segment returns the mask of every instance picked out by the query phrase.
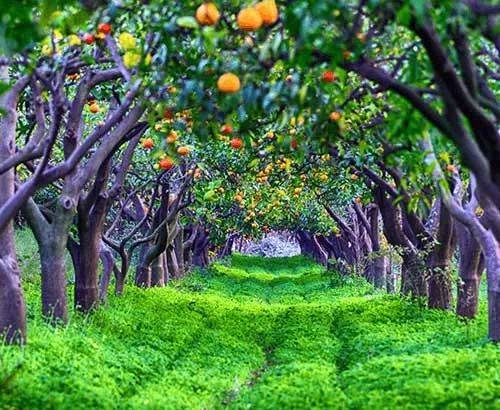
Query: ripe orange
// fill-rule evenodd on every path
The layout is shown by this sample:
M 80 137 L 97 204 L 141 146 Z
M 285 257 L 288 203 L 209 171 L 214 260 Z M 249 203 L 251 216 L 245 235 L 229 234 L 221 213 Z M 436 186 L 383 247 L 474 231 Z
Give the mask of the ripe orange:
M 255 8 L 259 13 L 263 21 L 264 25 L 270 25 L 274 24 L 278 20 L 279 14 L 278 9 L 274 0 L 265 0 L 256 4 Z
M 83 33 L 82 39 L 86 44 L 90 45 L 94 43 L 95 39 L 94 35 L 93 35 L 89 33 L 85 33 L 84 35 Z
M 335 111 L 330 113 L 329 118 L 332 121 L 339 121 L 341 118 L 341 114 L 338 112 Z
M 106 35 L 110 34 L 111 30 L 111 25 L 108 23 L 102 23 L 98 25 L 98 33 L 100 33 Z
M 145 149 L 152 149 L 154 146 L 154 142 L 152 138 L 147 138 L 142 141 L 142 147 Z
M 176 131 L 171 131 L 168 135 L 166 141 L 167 139 L 167 143 L 173 143 L 178 139 L 178 135 Z
M 241 149 L 244 145 L 244 143 L 242 139 L 238 138 L 233 138 L 230 142 L 230 144 L 232 148 L 237 150 Z
M 199 24 L 204 25 L 208 25 L 208 26 L 217 24 L 220 18 L 220 13 L 217 8 L 215 4 L 211 2 L 207 3 L 204 3 L 199 6 L 196 11 L 195 17 Z
M 163 170 L 167 170 L 167 171 L 173 168 L 174 164 L 173 160 L 171 158 L 167 157 L 162 159 L 161 159 L 158 164 L 159 168 Z
M 217 86 L 220 92 L 227 93 L 235 93 L 239 91 L 241 86 L 240 80 L 235 74 L 231 73 L 226 73 L 218 78 Z
M 332 71 L 326 71 L 323 73 L 322 80 L 327 83 L 331 83 L 335 81 L 336 80 L 336 76 L 334 72 Z
M 263 25 L 263 20 L 260 13 L 256 9 L 252 7 L 248 7 L 241 10 L 237 17 L 237 23 L 240 29 L 247 31 L 254 31 L 259 29 Z
M 240 202 L 240 204 L 243 200 L 243 199 L 242 195 L 238 194 L 237 193 L 234 197 L 234 199 L 236 202 Z
M 356 197 L 355 200 L 355 201 L 357 204 L 361 204 L 362 201 L 360 197 Z
M 221 133 L 224 135 L 228 135 L 232 134 L 233 130 L 233 128 L 231 124 L 226 124 L 221 127 Z
M 185 146 L 182 146 L 177 149 L 177 153 L 182 156 L 185 156 L 189 154 L 190 153 L 190 149 L 189 148 Z
M 89 107 L 90 112 L 94 114 L 98 113 L 100 110 L 100 109 L 99 105 L 95 102 L 93 102 Z

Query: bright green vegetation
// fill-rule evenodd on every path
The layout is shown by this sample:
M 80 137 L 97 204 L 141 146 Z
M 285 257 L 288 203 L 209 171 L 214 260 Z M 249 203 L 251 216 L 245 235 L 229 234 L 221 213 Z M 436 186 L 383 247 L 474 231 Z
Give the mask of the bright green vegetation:
M 383 409 L 493 409 L 500 394 L 499 347 L 488 343 L 484 338 L 486 324 L 485 311 L 476 322 L 460 323 L 453 314 L 426 310 L 417 304 L 377 293 L 361 279 L 341 278 L 302 258 L 274 259 L 234 256 L 231 261 L 220 262 L 205 274 L 197 274 L 163 289 L 139 290 L 129 285 L 125 297 L 111 298 L 109 305 L 89 317 L 73 316 L 67 328 L 52 329 L 40 320 L 37 286 L 27 285 L 29 309 L 29 343 L 22 351 L 12 347 L 0 347 L 0 377 L 4 379 L 0 392 L 0 408 L 47 409 L 53 408 L 70 409 L 185 409 L 249 408 L 264 409 L 360 408 Z

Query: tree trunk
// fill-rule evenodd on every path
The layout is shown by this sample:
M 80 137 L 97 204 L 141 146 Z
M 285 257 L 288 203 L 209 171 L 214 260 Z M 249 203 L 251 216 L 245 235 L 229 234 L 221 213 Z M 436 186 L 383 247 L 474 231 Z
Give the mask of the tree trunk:
M 423 262 L 417 254 L 410 252 L 406 252 L 403 256 L 401 290 L 402 295 L 409 295 L 413 297 L 427 297 L 427 285 L 424 273 L 425 267 Z
M 387 293 L 392 294 L 396 293 L 396 276 L 394 273 L 392 265 L 392 259 L 390 256 L 386 261 L 386 289 Z
M 430 272 L 428 283 L 428 307 L 447 310 L 451 309 L 452 299 L 452 287 L 450 269 L 451 257 L 454 250 L 453 236 L 454 230 L 453 221 L 449 212 L 440 200 L 439 211 L 439 226 L 437 236 L 437 242 L 432 249 L 429 260 Z
M 67 268 L 66 261 L 67 253 L 66 249 L 67 233 L 60 230 L 61 226 L 52 226 L 47 236 L 47 240 L 43 240 L 39 245 L 41 265 L 41 276 L 42 314 L 49 322 L 55 324 L 58 322 L 66 323 L 68 314 L 67 309 L 67 292 L 66 288 L 67 282 Z
M 491 340 L 495 342 L 500 342 L 500 243 L 491 235 L 491 240 L 487 247 L 484 251 L 486 262 L 488 297 L 488 335 Z
M 24 296 L 21 284 L 20 273 L 13 245 L 13 234 L 8 229 L 0 234 L 0 246 L 1 244 L 0 256 L 0 337 L 9 344 L 22 344 L 26 342 L 26 320 Z M 8 233 L 12 238 L 8 239 Z
M 115 265 L 114 271 L 115 275 L 115 294 L 116 296 L 120 296 L 123 294 L 124 288 L 125 283 L 126 273 L 128 270 L 128 263 L 127 261 L 124 265 L 122 260 L 122 268 L 118 269 Z
M 67 255 L 68 233 L 73 219 L 76 201 L 72 198 L 64 195 L 58 201 L 52 221 L 48 222 L 40 211 L 36 203 L 30 198 L 23 208 L 23 213 L 37 241 L 40 255 L 41 269 L 41 280 L 42 314 L 52 324 L 67 322 L 67 266 L 66 261 Z
M 154 287 L 164 287 L 165 285 L 164 276 L 163 257 L 164 253 L 162 253 L 155 259 L 151 265 L 151 286 Z
M 184 277 L 186 273 L 184 258 L 184 230 L 180 229 L 178 234 L 175 239 L 173 246 L 175 253 L 178 266 L 178 274 L 180 278 Z
M 78 227 L 79 243 L 77 247 L 76 257 L 73 258 L 75 270 L 75 308 L 80 311 L 86 313 L 99 306 L 99 289 L 98 285 L 99 281 L 98 273 L 102 225 L 104 219 L 104 215 L 94 215 L 95 209 L 89 218 L 79 212 Z M 97 203 L 94 207 L 98 207 Z
M 100 282 L 99 289 L 99 298 L 101 302 L 105 302 L 107 299 L 109 286 L 111 279 L 111 275 L 115 267 L 115 262 L 112 251 L 101 241 L 100 258 L 103 265 L 103 271 Z
M 460 223 L 456 223 L 460 254 L 458 273 L 457 296 L 457 304 L 456 311 L 457 315 L 467 318 L 473 318 L 477 315 L 479 298 L 479 288 L 482 272 L 484 268 L 483 263 L 484 259 L 481 255 L 481 249 L 479 244 L 467 228 Z
M 151 287 L 151 269 L 149 264 L 146 260 L 146 256 L 149 245 L 145 243 L 145 245 L 141 247 L 141 250 L 138 264 L 136 268 L 135 281 L 136 286 L 147 288 Z
M 21 277 L 15 247 L 13 222 L 11 220 L 0 233 L 0 334 L 8 344 L 22 343 L 26 342 L 26 318 L 24 296 L 21 284 Z M 15 137 L 17 118 L 16 101 L 9 101 L 9 93 L 0 94 L 0 108 L 5 111 L 0 122 L 0 163 L 9 158 L 15 152 Z M 15 185 L 15 175 L 13 167 L 0 175 L 0 207 L 4 204 L 14 195 Z M 9 82 L 8 65 L 0 66 L 0 81 Z
M 208 236 L 202 227 L 201 229 L 198 230 L 198 233 L 193 245 L 193 250 L 192 261 L 193 265 L 198 267 L 203 268 L 207 267 L 208 263 L 207 252 L 208 244 Z
M 176 254 L 172 246 L 169 246 L 166 251 L 167 263 L 170 276 L 175 279 L 179 279 L 179 269 L 178 262 L 176 256 Z
M 379 255 L 374 256 L 370 267 L 372 282 L 375 288 L 384 288 L 386 285 L 386 273 L 387 269 L 385 256 L 380 255 L 379 218 L 379 212 L 378 207 L 372 206 L 368 212 L 368 218 L 370 229 L 369 235 L 371 242 L 372 251 Z

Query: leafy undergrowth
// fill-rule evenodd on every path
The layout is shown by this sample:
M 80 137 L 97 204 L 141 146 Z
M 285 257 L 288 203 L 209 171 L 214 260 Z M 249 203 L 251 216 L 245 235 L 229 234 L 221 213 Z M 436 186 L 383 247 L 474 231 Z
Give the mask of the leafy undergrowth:
M 478 320 L 466 324 L 458 321 L 452 314 L 426 310 L 417 304 L 374 292 L 370 285 L 358 278 L 341 278 L 302 258 L 268 259 L 235 255 L 204 273 L 197 274 L 163 289 L 141 290 L 129 287 L 124 298 L 111 298 L 108 306 L 87 317 L 73 315 L 69 327 L 53 329 L 44 324 L 38 315 L 39 303 L 36 285 L 27 285 L 29 308 L 29 344 L 22 350 L 10 347 L 0 347 L 0 408 L 45 409 L 220 409 L 310 409 L 317 408 L 340 409 L 493 409 L 500 394 L 499 348 L 485 341 L 486 326 L 484 307 Z

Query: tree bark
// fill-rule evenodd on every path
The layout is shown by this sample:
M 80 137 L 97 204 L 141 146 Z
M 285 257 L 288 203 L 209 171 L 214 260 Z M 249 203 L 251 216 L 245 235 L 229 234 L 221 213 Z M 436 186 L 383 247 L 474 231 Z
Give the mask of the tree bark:
M 12 219 L 0 231 L 0 333 L 8 344 L 24 343 L 26 339 L 26 318 L 24 296 L 21 284 L 21 277 L 15 248 L 14 229 Z M 15 137 L 17 118 L 16 106 L 17 102 L 17 96 L 11 96 L 9 92 L 0 96 L 0 108 L 5 111 L 0 122 L 0 164 L 6 160 L 15 153 Z M 0 174 L 0 208 L 15 194 L 15 170 L 12 168 Z M 8 66 L 0 66 L 0 81 L 9 81 Z
M 163 257 L 164 253 L 162 253 L 152 262 L 151 267 L 151 286 L 154 287 L 164 287 L 165 285 L 164 274 L 164 270 Z
M 454 239 L 453 241 L 454 226 L 453 221 L 449 212 L 440 200 L 439 209 L 439 226 L 437 236 L 437 242 L 434 246 L 430 254 L 429 267 L 430 274 L 428 282 L 428 307 L 447 310 L 451 309 L 452 299 L 452 287 L 450 269 L 451 258 L 454 250 Z
M 479 299 L 479 289 L 482 273 L 484 269 L 484 260 L 481 254 L 481 247 L 467 228 L 462 223 L 456 223 L 457 234 L 459 243 L 460 255 L 458 271 L 457 298 L 457 304 L 456 311 L 457 315 L 466 318 L 473 318 L 477 315 Z

